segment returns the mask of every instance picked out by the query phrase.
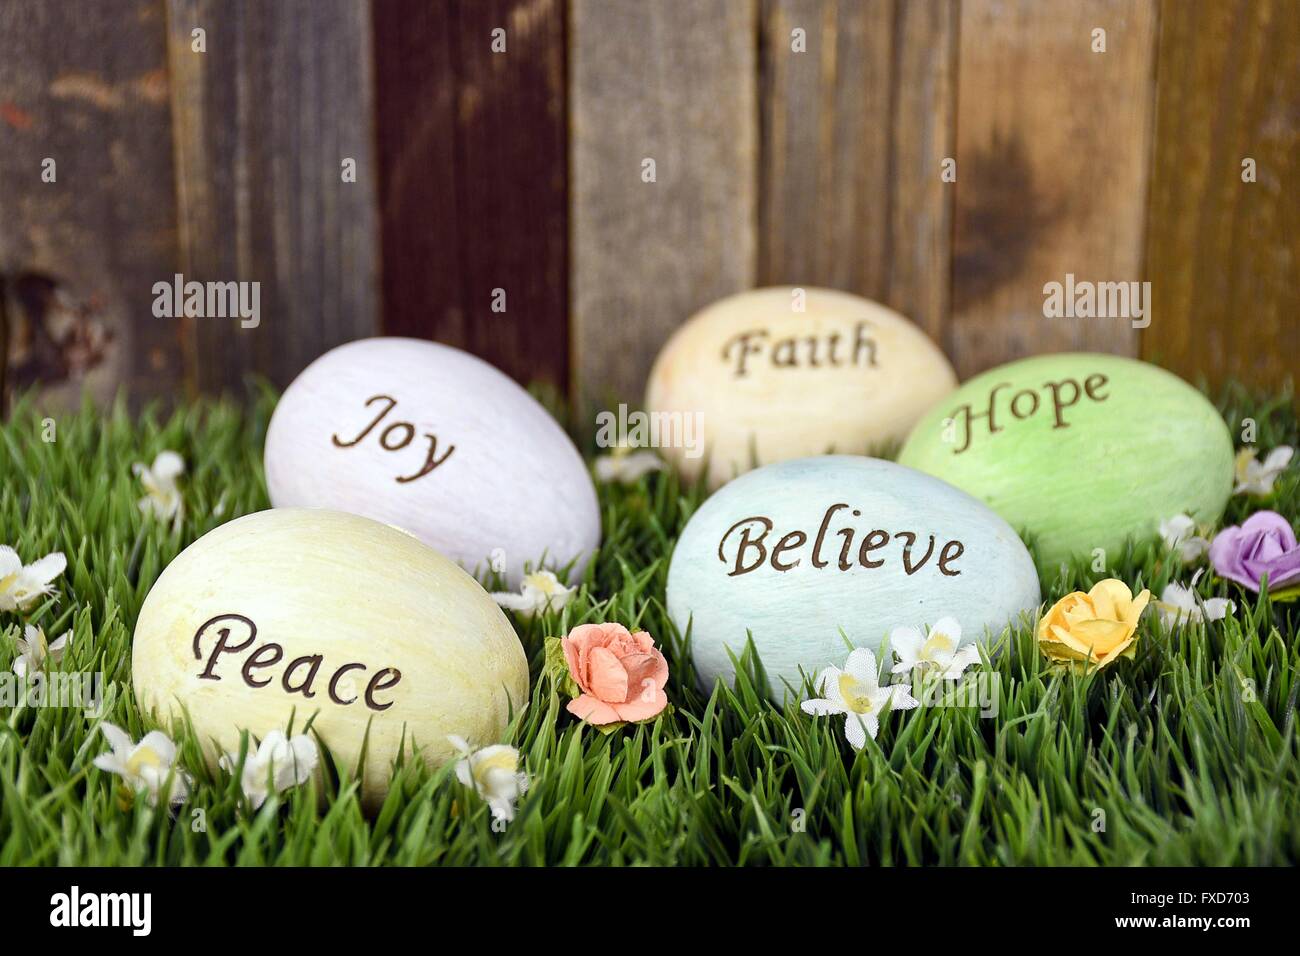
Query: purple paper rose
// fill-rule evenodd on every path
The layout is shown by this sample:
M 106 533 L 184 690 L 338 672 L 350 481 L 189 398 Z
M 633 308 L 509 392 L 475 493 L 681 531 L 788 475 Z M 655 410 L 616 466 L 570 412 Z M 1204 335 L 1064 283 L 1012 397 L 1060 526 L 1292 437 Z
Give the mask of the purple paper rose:
M 1300 547 L 1289 521 L 1274 511 L 1260 511 L 1248 518 L 1242 525 L 1225 528 L 1214 539 L 1210 547 L 1210 559 L 1216 572 L 1222 577 L 1239 583 L 1254 591 L 1259 591 L 1262 577 L 1267 574 L 1269 590 L 1274 592 L 1300 583 Z

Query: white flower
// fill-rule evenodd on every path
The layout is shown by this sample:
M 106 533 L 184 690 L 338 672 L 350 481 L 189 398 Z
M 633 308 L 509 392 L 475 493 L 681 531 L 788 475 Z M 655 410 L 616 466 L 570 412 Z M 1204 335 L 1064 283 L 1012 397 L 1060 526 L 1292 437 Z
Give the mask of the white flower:
M 1175 582 L 1168 584 L 1163 591 L 1159 600 L 1154 603 L 1159 613 L 1162 623 L 1167 627 L 1172 627 L 1181 620 L 1187 623 L 1196 623 L 1220 620 L 1235 610 L 1235 604 L 1230 599 L 1214 598 L 1202 601 L 1195 591 L 1196 584 L 1205 569 L 1196 571 L 1190 584 L 1185 587 Z
M 850 745 L 859 750 L 863 747 L 867 736 L 875 739 L 879 726 L 879 715 L 888 703 L 890 710 L 903 710 L 917 707 L 919 702 L 910 695 L 910 684 L 898 683 L 883 687 L 878 685 L 878 669 L 874 654 L 867 648 L 856 648 L 849 655 L 844 670 L 832 666 L 823 670 L 814 685 L 826 697 L 806 700 L 801 705 L 802 711 L 814 716 L 845 715 L 845 736 Z
M 52 581 L 66 570 L 66 558 L 62 552 L 51 553 L 27 566 L 23 565 L 16 551 L 11 546 L 3 545 L 0 549 L 0 611 L 26 610 L 40 598 L 53 593 Z
M 517 799 L 528 790 L 529 783 L 528 774 L 518 771 L 519 753 L 514 747 L 506 745 L 494 745 L 475 750 L 461 737 L 452 735 L 447 738 L 462 757 L 454 767 L 458 779 L 464 786 L 471 786 L 488 803 L 493 819 L 508 822 L 513 819 Z
M 635 451 L 626 446 L 619 446 L 609 454 L 598 457 L 594 463 L 596 478 L 603 483 L 617 481 L 627 485 L 635 484 L 643 475 L 666 468 L 663 460 L 652 450 Z
M 948 616 L 939 620 L 930 628 L 928 637 L 915 627 L 906 626 L 894 628 L 890 634 L 890 646 L 898 660 L 892 668 L 892 674 L 907 673 L 919 668 L 923 672 L 937 673 L 941 679 L 949 680 L 959 678 L 965 669 L 980 662 L 978 647 L 974 642 L 960 646 L 962 628 L 955 618 Z
M 319 756 L 318 749 L 311 737 L 305 734 L 287 738 L 283 731 L 273 730 L 264 737 L 256 750 L 250 749 L 246 755 L 240 780 L 242 789 L 254 809 L 259 808 L 272 793 L 277 794 L 309 780 L 317 765 Z M 231 774 L 236 772 L 239 762 L 239 752 L 225 753 L 218 761 L 221 768 Z
M 147 793 L 151 805 L 157 805 L 160 790 L 171 775 L 171 787 L 167 802 L 172 805 L 184 801 L 189 791 L 189 777 L 182 769 L 173 767 L 176 757 L 176 746 L 162 731 L 152 731 L 137 744 L 133 744 L 130 736 L 120 728 L 105 721 L 99 726 L 112 748 L 111 752 L 97 756 L 93 762 L 97 768 L 121 776 L 132 790 Z
M 1166 520 L 1162 520 L 1159 525 L 1159 533 L 1167 549 L 1177 551 L 1183 563 L 1191 563 L 1208 553 L 1210 543 L 1206 538 L 1195 534 L 1197 529 L 1194 521 L 1190 516 L 1180 513 Z
M 525 617 L 531 617 L 548 609 L 558 611 L 567 604 L 577 589 L 567 587 L 560 582 L 554 573 L 547 571 L 540 571 L 524 576 L 520 593 L 504 592 L 495 592 L 491 595 L 499 606 L 516 612 Z
M 12 670 L 21 677 L 31 673 L 38 673 L 42 671 L 47 660 L 51 665 L 57 664 L 62 658 L 71 638 L 72 631 L 66 632 L 53 642 L 48 642 L 42 628 L 26 624 L 24 638 L 17 639 L 18 655 L 13 662 Z
M 1240 494 L 1244 493 L 1262 496 L 1271 495 L 1275 480 L 1288 466 L 1295 451 L 1291 446 L 1282 445 L 1273 449 L 1267 456 L 1263 463 L 1257 462 L 1255 449 L 1250 447 L 1242 448 L 1235 458 L 1236 483 L 1233 493 Z
M 133 473 L 139 478 L 147 494 L 138 501 L 138 506 L 144 514 L 154 516 L 164 521 L 171 520 L 178 527 L 183 517 L 184 510 L 183 501 L 177 482 L 178 477 L 185 472 L 185 462 L 179 454 L 173 451 L 166 450 L 159 453 L 151 466 L 136 462 L 132 467 Z

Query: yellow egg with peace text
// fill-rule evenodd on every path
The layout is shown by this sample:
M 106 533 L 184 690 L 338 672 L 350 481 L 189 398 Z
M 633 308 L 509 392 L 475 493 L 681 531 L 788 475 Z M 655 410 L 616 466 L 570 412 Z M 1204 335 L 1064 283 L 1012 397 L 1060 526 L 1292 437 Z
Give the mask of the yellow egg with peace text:
M 250 514 L 218 527 L 187 547 L 163 572 L 145 599 L 134 633 L 133 684 L 139 704 L 166 725 L 186 712 L 209 761 L 239 749 L 242 729 L 259 738 L 271 730 L 310 725 L 341 767 L 354 772 L 369 732 L 362 782 L 364 799 L 372 805 L 387 792 L 393 762 L 402 752 L 436 766 L 454 754 L 447 735 L 458 735 L 479 746 L 502 742 L 510 717 L 528 701 L 529 677 L 524 650 L 503 612 L 470 574 L 408 533 L 367 518 L 336 511 L 281 509 Z

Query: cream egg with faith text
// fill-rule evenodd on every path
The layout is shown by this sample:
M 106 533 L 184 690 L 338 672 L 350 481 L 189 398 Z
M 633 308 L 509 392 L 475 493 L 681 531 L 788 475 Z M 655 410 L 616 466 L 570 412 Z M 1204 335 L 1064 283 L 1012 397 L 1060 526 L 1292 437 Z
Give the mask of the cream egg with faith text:
M 138 704 L 167 726 L 186 714 L 211 763 L 224 752 L 238 752 L 243 729 L 258 738 L 275 729 L 311 727 L 342 767 L 354 774 L 365 743 L 363 797 L 373 806 L 387 790 L 393 761 L 404 751 L 434 766 L 454 755 L 447 735 L 457 735 L 480 746 L 502 742 L 511 716 L 528 703 L 529 675 L 524 649 L 502 611 L 469 573 L 404 531 L 355 515 L 325 510 L 277 509 L 244 516 L 214 529 L 189 546 L 166 567 L 144 601 L 134 633 L 133 684 Z
M 854 456 L 820 456 L 772 464 L 742 475 L 706 500 L 688 522 L 673 552 L 667 582 L 667 609 L 676 629 L 690 636 L 691 652 L 706 692 L 718 677 L 729 682 L 735 674 L 730 655 L 741 656 L 750 637 L 768 677 L 770 696 L 780 702 L 788 684 L 798 693 L 803 675 L 812 678 L 828 665 L 842 666 L 847 653 L 845 641 L 880 652 L 882 642 L 896 626 L 921 627 L 951 616 L 960 623 L 962 644 L 1000 634 L 1010 623 L 1032 622 L 1041 596 L 1033 558 L 1011 527 L 981 502 L 937 479 L 885 460 Z
M 416 339 L 381 337 L 344 344 L 313 361 L 284 392 L 268 427 L 264 459 L 268 490 L 273 507 L 326 508 L 353 512 L 401 527 L 478 576 L 491 568 L 502 573 L 511 588 L 518 587 L 526 567 L 559 570 L 573 563 L 571 578 L 578 578 L 600 539 L 600 519 L 595 490 L 586 465 L 567 433 L 539 403 L 505 374 L 475 356 L 449 346 Z
M 672 440 L 663 442 L 663 452 L 688 479 L 697 476 L 707 460 L 709 486 L 718 486 L 757 465 L 831 452 L 867 455 L 902 441 L 916 421 L 956 386 L 956 376 L 946 357 L 914 323 L 878 303 L 843 292 L 818 288 L 774 287 L 745 292 L 720 300 L 695 315 L 673 334 L 657 357 L 648 382 L 646 408 L 671 435 L 687 430 L 673 423 L 698 422 L 703 448 Z

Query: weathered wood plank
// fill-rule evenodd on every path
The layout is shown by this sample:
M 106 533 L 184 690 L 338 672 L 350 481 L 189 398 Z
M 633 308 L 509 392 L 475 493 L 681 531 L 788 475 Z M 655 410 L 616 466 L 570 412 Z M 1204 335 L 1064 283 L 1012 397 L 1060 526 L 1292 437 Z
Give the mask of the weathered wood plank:
M 450 4 L 408 0 L 376 0 L 373 7 L 376 118 L 375 124 L 382 282 L 382 327 L 385 334 L 432 338 L 457 346 L 472 347 L 463 294 L 463 262 L 456 126 L 458 91 L 454 57 L 454 12 Z
M 281 386 L 328 347 L 377 331 L 377 237 L 372 129 L 371 32 L 368 6 L 349 0 L 290 0 L 269 4 L 245 0 L 167 0 L 183 270 L 187 280 L 260 282 L 260 325 L 244 329 L 237 319 L 188 318 L 189 344 L 199 387 L 214 390 L 237 386 L 249 371 L 264 374 Z M 206 52 L 194 52 L 192 30 L 206 30 Z M 343 160 L 356 160 L 356 182 L 343 181 Z
M 464 272 L 466 312 L 478 347 L 506 372 L 525 384 L 540 379 L 564 389 L 568 376 L 568 201 L 565 8 L 562 0 L 475 0 L 460 5 L 458 40 L 460 79 L 458 122 L 464 166 Z M 491 39 L 493 30 L 504 29 L 505 52 L 492 52 Z M 505 294 L 505 312 L 493 311 L 492 301 L 497 288 Z
M 11 385 L 41 385 L 44 399 L 54 405 L 75 402 L 82 388 L 102 398 L 124 386 L 143 398 L 171 391 L 183 373 L 177 323 L 152 318 L 152 284 L 173 274 L 177 259 L 164 11 L 160 0 L 111 0 L 94 4 L 17 0 L 0 5 L 0 265 L 0 273 L 7 274 Z M 42 162 L 53 160 L 54 182 L 42 181 Z
M 1143 335 L 1143 354 L 1193 380 L 1202 376 L 1215 385 L 1232 376 L 1268 389 L 1300 377 L 1300 108 L 1300 6 L 1291 0 L 1181 0 L 1162 5 L 1158 67 L 1158 103 L 1147 244 L 1147 270 L 1154 301 L 1152 324 Z M 1255 182 L 1243 182 L 1243 160 L 1255 160 Z
M 764 0 L 763 16 L 761 128 L 760 283 L 828 286 L 854 292 L 885 303 L 909 316 L 941 342 L 948 309 L 952 191 L 940 179 L 942 159 L 951 156 L 957 19 L 954 0 L 921 0 L 900 4 L 888 0 Z
M 889 281 L 884 302 L 915 321 L 946 350 L 951 346 L 949 329 L 952 265 L 952 238 L 955 185 L 942 179 L 944 161 L 956 157 L 956 76 L 959 18 L 957 0 L 921 0 L 898 3 L 895 27 L 894 73 L 893 166 Z
M 574 370 L 582 403 L 610 398 L 640 402 L 650 364 L 669 333 L 695 310 L 718 298 L 752 285 L 756 274 L 757 84 L 757 4 L 732 0 L 662 0 L 573 0 L 571 7 L 570 77 L 573 263 L 572 276 Z M 643 182 L 644 160 L 654 160 L 655 182 Z
M 524 383 L 542 379 L 563 389 L 568 373 L 568 237 L 565 20 L 563 0 L 481 0 L 438 3 L 391 0 L 374 6 L 378 110 L 377 134 L 381 179 L 385 331 L 433 338 L 474 351 Z
M 957 171 L 954 233 L 951 354 L 961 376 L 1031 353 L 1078 349 L 1135 355 L 1138 336 L 1129 319 L 1044 318 L 1044 284 L 1065 281 L 1067 273 L 1091 282 L 1138 281 L 1141 276 L 1152 109 L 1156 10 L 1153 0 L 1101 0 L 1086 5 L 1067 0 L 963 0 L 961 13 L 958 71 Z M 1106 53 L 1092 52 L 1093 29 L 1106 30 Z
M 761 122 L 760 284 L 824 285 L 882 299 L 887 289 L 890 181 L 891 53 L 894 3 L 890 0 L 840 4 L 837 0 L 764 0 Z

